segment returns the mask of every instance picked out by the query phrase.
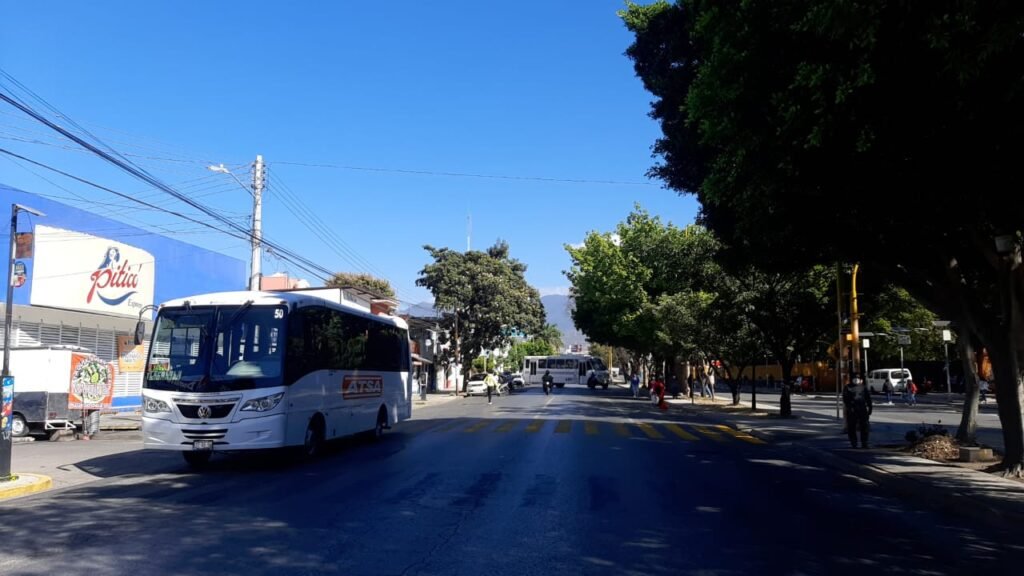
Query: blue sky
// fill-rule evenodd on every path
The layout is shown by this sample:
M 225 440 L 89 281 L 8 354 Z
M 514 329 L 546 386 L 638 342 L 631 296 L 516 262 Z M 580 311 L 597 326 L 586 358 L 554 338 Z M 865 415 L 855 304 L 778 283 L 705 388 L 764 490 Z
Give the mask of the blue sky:
M 231 177 L 206 170 L 208 164 L 226 163 L 244 181 L 255 154 L 263 154 L 271 173 L 264 206 L 265 235 L 331 269 L 369 272 L 389 279 L 407 303 L 431 299 L 413 283 L 428 259 L 422 244 L 466 249 L 467 215 L 472 214 L 472 246 L 481 249 L 501 237 L 510 244 L 512 255 L 528 264 L 527 280 L 546 293 L 567 288 L 565 243 L 579 243 L 589 230 L 610 231 L 638 202 L 651 212 L 681 225 L 692 221 L 698 208 L 694 199 L 677 195 L 644 178 L 658 126 L 647 117 L 650 100 L 623 54 L 631 39 L 615 14 L 622 1 L 579 0 L 549 3 L 431 2 L 98 2 L 8 2 L 0 29 L 0 67 L 75 121 L 158 177 L 244 223 L 252 202 Z M 162 214 L 134 209 L 125 201 L 50 174 L 49 181 L 0 158 L 0 182 L 60 198 L 120 220 L 143 226 L 160 226 L 174 236 L 248 260 L 245 242 L 211 234 Z M 179 208 L 178 204 L 62 141 L 0 102 L 0 146 L 113 188 Z M 341 242 L 330 246 L 309 230 L 287 207 L 313 212 Z M 619 182 L 608 184 L 449 176 L 440 173 Z M 264 273 L 294 268 L 270 256 L 264 258 Z

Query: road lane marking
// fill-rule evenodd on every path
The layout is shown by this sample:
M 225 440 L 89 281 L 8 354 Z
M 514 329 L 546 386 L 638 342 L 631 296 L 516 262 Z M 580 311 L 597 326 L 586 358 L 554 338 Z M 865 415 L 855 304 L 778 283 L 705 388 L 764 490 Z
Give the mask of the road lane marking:
M 536 419 L 529 423 L 526 428 L 526 432 L 531 433 L 536 433 L 540 431 L 543 427 L 546 421 L 544 420 Z
M 764 441 L 749 434 L 748 433 L 737 430 L 725 425 L 716 425 L 715 428 L 723 431 L 739 440 L 753 444 L 762 445 L 766 444 Z
M 684 429 L 678 424 L 670 423 L 665 426 L 668 430 L 680 438 L 687 441 L 696 441 L 700 439 Z
M 664 437 L 661 433 L 656 430 L 652 425 L 645 423 L 636 423 L 637 427 L 642 431 L 651 439 L 663 439 Z
M 508 420 L 499 425 L 494 431 L 501 433 L 505 433 L 509 432 L 514 428 L 520 423 L 518 420 Z
M 622 423 L 614 423 L 614 429 L 617 434 L 622 437 L 628 438 L 633 437 L 629 429 L 626 424 Z
M 693 426 L 699 433 L 716 442 L 724 442 L 724 439 L 719 432 L 714 431 L 702 426 Z
M 600 434 L 597 423 L 590 421 L 584 421 L 584 429 L 586 434 L 591 436 Z
M 572 425 L 572 420 L 562 420 L 557 423 L 555 430 L 555 433 L 565 434 L 570 432 Z
M 488 420 L 482 420 L 465 428 L 463 431 L 467 433 L 473 433 L 478 432 L 487 427 L 491 425 L 492 422 Z

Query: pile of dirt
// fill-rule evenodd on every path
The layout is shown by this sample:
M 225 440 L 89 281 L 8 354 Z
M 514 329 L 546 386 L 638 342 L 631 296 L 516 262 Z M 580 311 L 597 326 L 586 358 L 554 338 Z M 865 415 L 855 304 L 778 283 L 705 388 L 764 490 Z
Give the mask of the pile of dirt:
M 937 461 L 954 461 L 959 459 L 959 445 L 955 439 L 946 435 L 931 435 L 917 442 L 911 446 L 911 453 L 916 456 Z

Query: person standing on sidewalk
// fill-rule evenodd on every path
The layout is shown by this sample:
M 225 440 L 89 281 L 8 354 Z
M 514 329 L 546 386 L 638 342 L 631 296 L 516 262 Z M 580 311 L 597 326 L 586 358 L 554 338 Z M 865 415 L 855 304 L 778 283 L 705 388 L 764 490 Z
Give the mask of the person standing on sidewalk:
M 916 394 L 918 390 L 916 385 L 913 381 L 908 379 L 906 385 L 907 402 L 908 406 L 916 406 Z
M 979 392 L 979 399 L 981 403 L 987 404 L 987 397 L 989 390 L 989 385 L 988 381 L 983 378 L 978 380 Z
M 708 372 L 705 381 L 705 388 L 708 396 L 714 403 L 715 397 L 715 388 L 716 378 L 714 368 L 711 368 Z
M 640 377 L 638 373 L 634 371 L 630 379 L 630 386 L 633 398 L 635 399 L 638 398 L 639 392 Z
M 487 373 L 484 381 L 487 390 L 487 394 L 488 404 L 492 404 L 492 395 L 496 388 L 497 384 L 497 380 L 495 376 L 493 371 Z
M 843 399 L 847 415 L 847 434 L 852 447 L 858 449 L 857 434 L 859 429 L 860 448 L 868 448 L 869 428 L 869 419 L 872 412 L 872 405 L 870 392 L 860 377 L 854 377 L 851 383 L 846 386 L 843 393 Z

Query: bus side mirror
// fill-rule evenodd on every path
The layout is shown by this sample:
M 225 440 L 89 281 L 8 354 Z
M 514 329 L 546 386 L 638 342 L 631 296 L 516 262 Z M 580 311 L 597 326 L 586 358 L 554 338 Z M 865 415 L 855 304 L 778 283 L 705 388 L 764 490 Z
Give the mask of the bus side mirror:
M 146 331 L 144 322 L 140 320 L 136 323 L 134 334 L 134 343 L 136 346 L 144 343 L 145 335 L 145 331 Z

